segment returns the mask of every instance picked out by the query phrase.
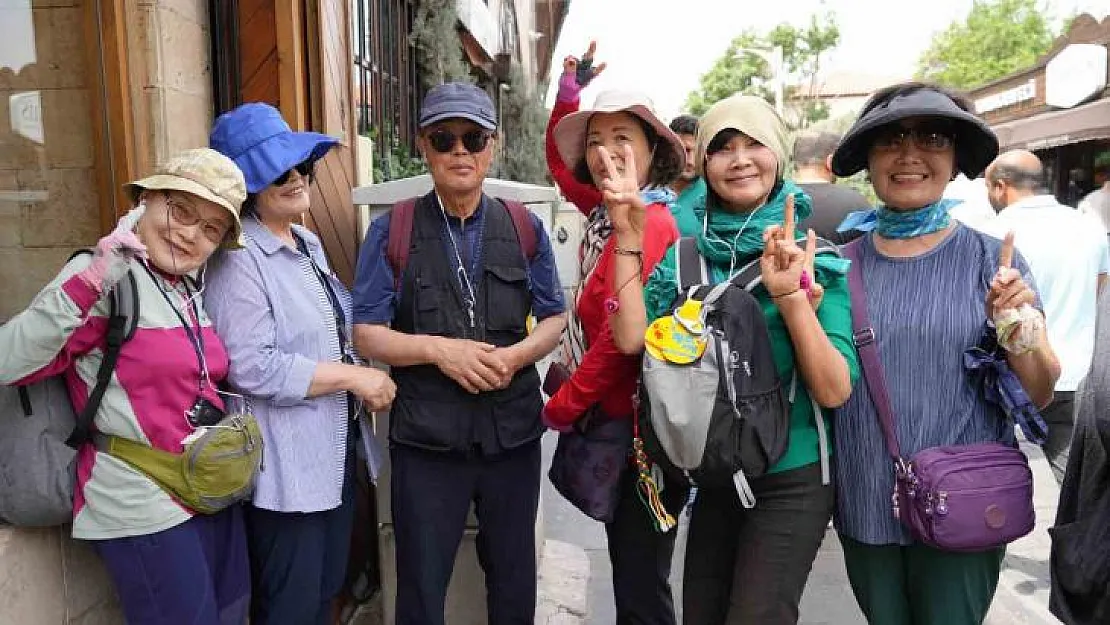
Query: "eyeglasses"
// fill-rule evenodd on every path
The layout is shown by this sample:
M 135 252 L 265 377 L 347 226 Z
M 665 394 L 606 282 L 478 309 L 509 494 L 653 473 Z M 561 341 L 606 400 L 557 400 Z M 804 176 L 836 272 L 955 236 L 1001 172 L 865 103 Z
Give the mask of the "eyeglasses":
M 913 143 L 918 149 L 928 152 L 938 152 L 946 150 L 952 146 L 954 142 L 952 130 L 926 127 L 910 128 L 895 127 L 879 133 L 872 144 L 875 149 L 885 151 L 898 151 L 912 139 Z
M 439 153 L 449 153 L 454 149 L 457 141 L 461 139 L 464 148 L 471 154 L 482 152 L 487 146 L 492 134 L 482 130 L 476 129 L 468 131 L 460 136 L 446 130 L 441 129 L 431 132 L 428 136 L 428 140 L 432 148 Z
M 167 193 L 165 195 L 169 216 L 178 224 L 185 227 L 189 227 L 200 224 L 203 236 L 211 242 L 218 245 L 223 242 L 230 228 L 226 223 L 219 221 L 202 220 L 194 207 L 183 200 Z
M 280 187 L 288 183 L 293 171 L 299 173 L 302 177 L 306 178 L 308 183 L 313 182 L 315 165 L 316 161 L 312 159 L 308 159 L 296 165 L 291 169 L 283 173 L 275 179 L 272 185 Z

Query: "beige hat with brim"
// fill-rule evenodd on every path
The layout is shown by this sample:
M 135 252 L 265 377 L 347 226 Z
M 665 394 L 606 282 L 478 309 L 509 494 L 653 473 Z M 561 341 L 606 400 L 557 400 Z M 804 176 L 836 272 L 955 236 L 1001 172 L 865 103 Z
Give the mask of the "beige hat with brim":
M 674 151 L 679 163 L 685 163 L 685 149 L 680 138 L 655 114 L 652 102 L 649 97 L 640 92 L 616 90 L 610 90 L 598 93 L 592 108 L 581 110 L 567 115 L 556 124 L 553 133 L 555 143 L 561 158 L 566 166 L 573 169 L 585 157 L 587 128 L 589 120 L 595 113 L 606 113 L 625 112 L 635 115 L 649 124 L 660 138 Z
M 777 178 L 783 177 L 788 159 L 787 136 L 787 126 L 774 107 L 762 98 L 750 95 L 737 94 L 714 103 L 699 120 L 698 125 L 696 155 L 696 173 L 703 176 L 707 150 L 708 146 L 719 133 L 725 130 L 735 130 L 750 137 L 771 150 L 777 159 Z
M 233 219 L 232 227 L 220 247 L 227 249 L 243 248 L 240 214 L 241 207 L 247 196 L 245 180 L 242 172 L 231 159 L 217 151 L 209 148 L 197 148 L 178 153 L 156 169 L 153 175 L 124 185 L 132 193 L 132 200 L 136 202 L 142 190 L 173 190 L 187 193 L 212 202 L 226 209 Z

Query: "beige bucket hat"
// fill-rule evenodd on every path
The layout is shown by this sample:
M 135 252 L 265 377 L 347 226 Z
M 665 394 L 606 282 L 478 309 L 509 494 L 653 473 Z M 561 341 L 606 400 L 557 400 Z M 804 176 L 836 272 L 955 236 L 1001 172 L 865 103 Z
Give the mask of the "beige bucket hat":
M 737 94 L 719 101 L 709 108 L 698 122 L 696 157 L 696 170 L 698 175 L 704 175 L 707 148 L 718 133 L 730 129 L 738 131 L 754 139 L 772 151 L 777 159 L 777 177 L 782 179 L 789 156 L 788 150 L 787 127 L 784 121 L 772 105 L 762 98 L 750 95 Z
M 570 168 L 574 168 L 584 157 L 587 128 L 590 117 L 596 113 L 626 112 L 635 115 L 649 124 L 664 142 L 664 146 L 674 151 L 679 163 L 685 162 L 685 149 L 679 137 L 656 115 L 651 99 L 641 92 L 618 90 L 608 90 L 598 94 L 591 108 L 578 111 L 567 115 L 557 123 L 553 132 L 555 143 L 563 162 Z
M 124 187 L 131 193 L 134 202 L 143 190 L 173 190 L 188 193 L 212 202 L 226 209 L 233 219 L 232 227 L 221 247 L 228 249 L 243 248 L 240 214 L 241 207 L 247 196 L 246 185 L 243 174 L 237 165 L 228 157 L 213 149 L 207 148 L 197 148 L 180 152 L 159 166 L 152 175 L 129 183 Z

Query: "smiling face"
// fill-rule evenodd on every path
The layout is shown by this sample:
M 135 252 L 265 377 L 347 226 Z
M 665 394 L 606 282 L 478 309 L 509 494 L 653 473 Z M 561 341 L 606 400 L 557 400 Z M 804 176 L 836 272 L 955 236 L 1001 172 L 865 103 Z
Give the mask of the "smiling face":
M 295 220 L 310 209 L 310 199 L 308 187 L 311 180 L 295 168 L 289 172 L 286 180 L 281 184 L 275 183 L 270 185 L 258 193 L 255 206 L 259 217 L 264 221 L 270 220 L 283 221 Z
M 418 147 L 425 158 L 436 188 L 442 193 L 455 194 L 465 194 L 479 191 L 493 159 L 496 134 L 483 128 L 471 121 L 463 119 L 448 119 L 431 125 L 421 131 L 418 140 Z
M 622 174 L 625 169 L 624 146 L 631 146 L 637 170 L 637 178 L 640 188 L 647 184 L 652 162 L 652 149 L 647 136 L 638 117 L 628 112 L 616 112 L 612 113 L 596 113 L 591 116 L 587 126 L 585 159 L 588 170 L 596 188 L 600 188 L 602 183 L 609 175 L 598 147 L 605 147 L 618 171 Z
M 200 268 L 228 235 L 233 219 L 226 209 L 215 203 L 188 193 L 177 191 L 148 190 L 143 192 L 140 197 L 147 209 L 136 226 L 136 234 L 146 247 L 149 261 L 162 272 L 173 275 L 186 275 Z
M 749 136 L 734 130 L 724 130 L 711 141 L 706 151 L 706 160 L 704 170 L 707 183 L 727 209 L 739 212 L 751 211 L 765 203 L 776 182 L 778 163 L 773 151 Z
M 955 149 L 952 130 L 941 118 L 915 117 L 905 119 L 879 130 L 869 150 L 868 169 L 875 193 L 886 206 L 895 210 L 915 210 L 939 201 L 955 172 Z

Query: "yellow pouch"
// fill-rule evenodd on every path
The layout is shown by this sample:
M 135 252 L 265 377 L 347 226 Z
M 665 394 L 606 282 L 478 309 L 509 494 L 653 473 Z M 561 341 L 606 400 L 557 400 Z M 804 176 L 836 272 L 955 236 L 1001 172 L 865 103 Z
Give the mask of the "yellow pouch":
M 704 337 L 705 328 L 700 316 L 702 302 L 688 298 L 672 315 L 659 318 L 650 325 L 645 334 L 645 346 L 650 355 L 657 359 L 680 365 L 693 363 L 703 354 L 707 343 Z

